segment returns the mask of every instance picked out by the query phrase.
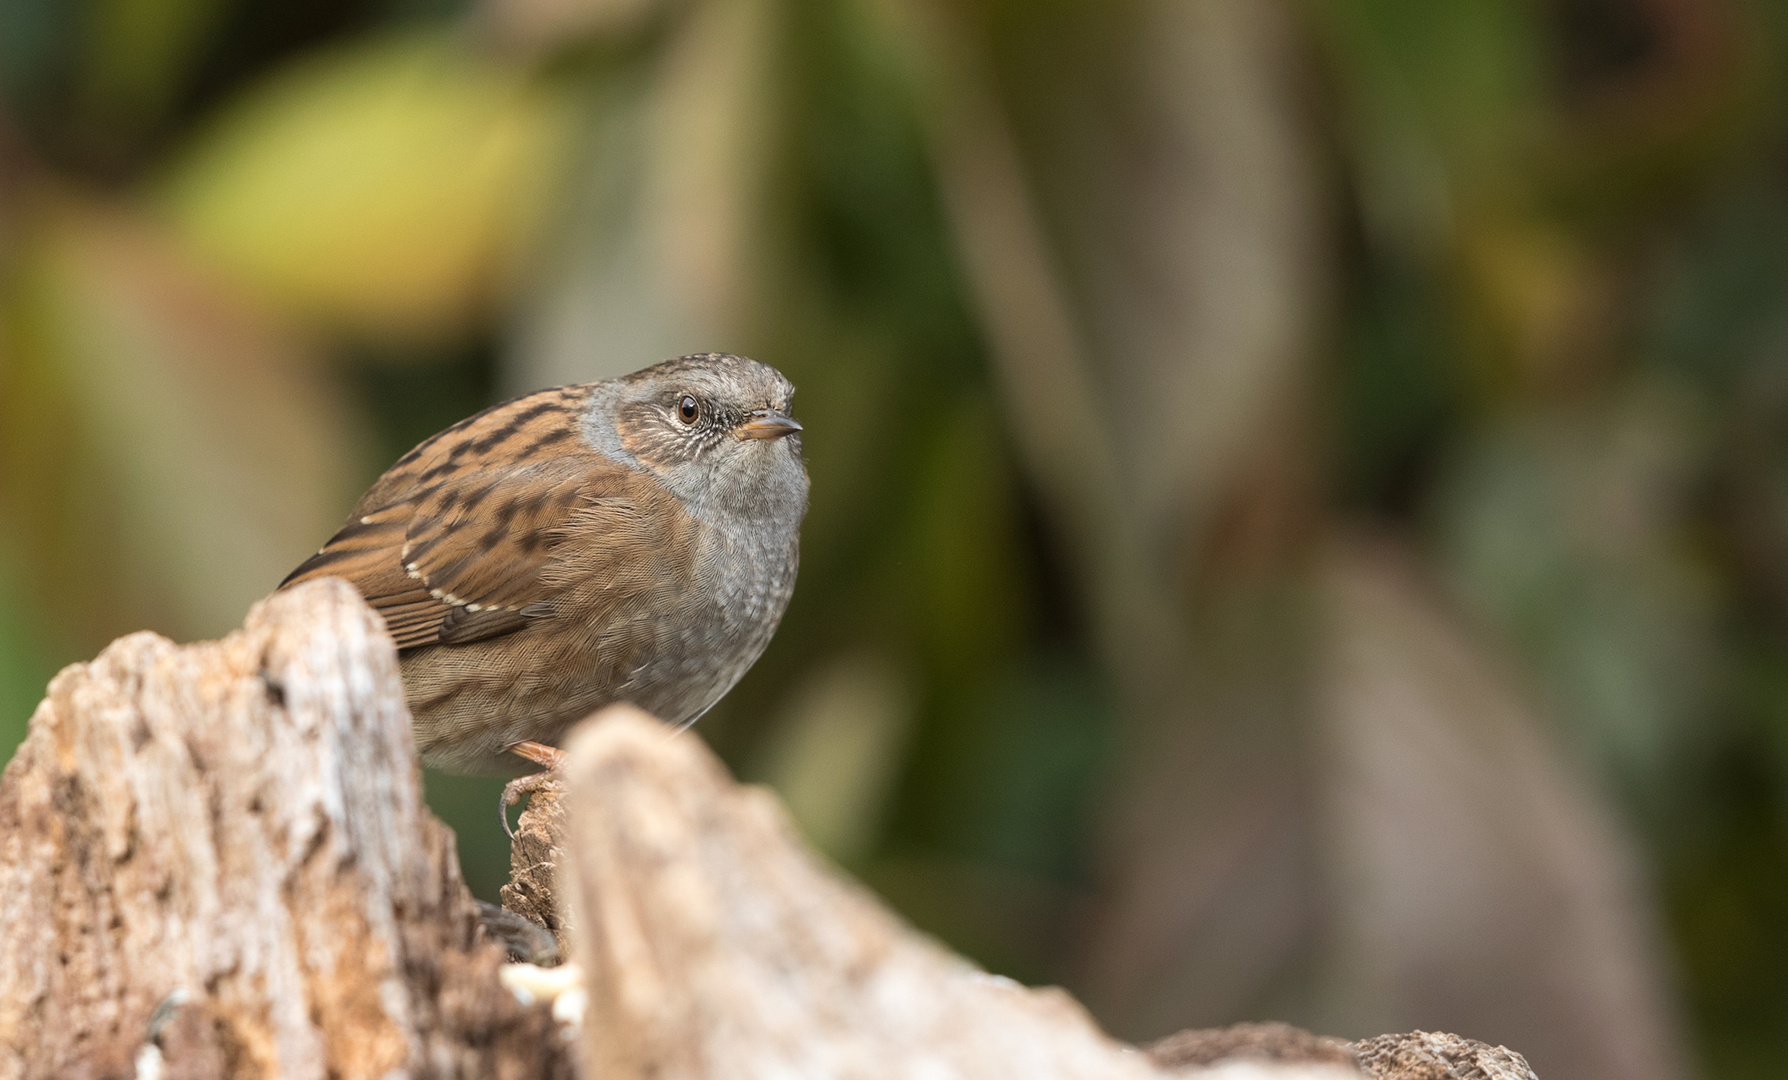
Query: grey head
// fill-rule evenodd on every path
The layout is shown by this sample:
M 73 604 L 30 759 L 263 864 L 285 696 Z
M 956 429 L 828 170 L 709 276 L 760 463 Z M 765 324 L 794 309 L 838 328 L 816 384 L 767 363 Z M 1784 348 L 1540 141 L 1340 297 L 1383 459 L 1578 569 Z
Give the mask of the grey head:
M 798 525 L 807 508 L 808 480 L 802 456 L 801 425 L 790 415 L 794 386 L 777 369 L 739 355 L 712 353 L 680 357 L 595 386 L 583 424 L 586 439 L 607 456 L 645 470 L 681 499 L 693 515 L 710 520 L 772 522 L 790 527 Z

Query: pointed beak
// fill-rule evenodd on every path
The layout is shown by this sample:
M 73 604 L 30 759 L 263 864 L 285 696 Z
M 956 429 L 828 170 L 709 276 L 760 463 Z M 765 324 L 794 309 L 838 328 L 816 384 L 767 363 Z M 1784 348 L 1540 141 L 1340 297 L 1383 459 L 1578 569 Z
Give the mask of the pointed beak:
M 774 440 L 803 430 L 802 425 L 791 417 L 777 410 L 768 408 L 756 410 L 749 414 L 748 421 L 735 429 L 738 436 L 745 439 Z

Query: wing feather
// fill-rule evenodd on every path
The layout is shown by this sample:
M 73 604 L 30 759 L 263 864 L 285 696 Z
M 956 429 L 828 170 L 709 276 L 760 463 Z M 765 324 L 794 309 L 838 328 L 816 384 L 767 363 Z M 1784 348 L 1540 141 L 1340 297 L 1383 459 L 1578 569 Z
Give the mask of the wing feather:
M 498 406 L 441 433 L 398 461 L 366 494 L 347 524 L 317 553 L 291 573 L 280 588 L 325 576 L 341 576 L 355 585 L 382 616 L 399 649 L 462 644 L 516 631 L 549 606 L 564 577 L 547 573 L 568 529 L 579 517 L 640 480 L 634 470 L 603 457 L 574 434 L 588 386 L 547 390 Z

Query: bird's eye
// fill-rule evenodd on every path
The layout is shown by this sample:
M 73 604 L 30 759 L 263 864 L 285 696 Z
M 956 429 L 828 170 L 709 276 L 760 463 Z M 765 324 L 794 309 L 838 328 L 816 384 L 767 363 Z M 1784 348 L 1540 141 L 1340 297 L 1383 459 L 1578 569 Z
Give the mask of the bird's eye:
M 686 395 L 681 398 L 678 413 L 682 421 L 686 424 L 692 424 L 699 418 L 700 412 L 699 402 L 691 395 Z

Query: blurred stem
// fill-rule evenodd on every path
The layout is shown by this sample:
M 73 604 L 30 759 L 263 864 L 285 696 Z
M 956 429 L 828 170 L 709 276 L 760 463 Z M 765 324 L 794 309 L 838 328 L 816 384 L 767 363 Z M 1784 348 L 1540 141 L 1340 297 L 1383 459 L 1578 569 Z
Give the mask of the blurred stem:
M 1060 279 L 1012 130 L 968 29 L 955 8 L 932 0 L 880 0 L 882 14 L 904 43 L 919 92 L 943 201 L 991 349 L 995 373 L 1018 450 L 1082 570 L 1083 593 L 1095 636 L 1123 686 L 1131 688 L 1168 683 L 1186 646 L 1170 594 L 1153 581 L 1143 539 L 1066 288 Z
M 1057 138 L 1025 157 L 984 47 L 956 9 L 935 0 L 883 0 L 907 52 L 945 208 L 988 342 L 1015 443 L 1077 570 L 1095 648 L 1116 686 L 1125 718 L 1100 862 L 1101 902 L 1081 930 L 1082 989 L 1112 1029 L 1135 1036 L 1229 1018 L 1298 976 L 1311 939 L 1313 889 L 1274 888 L 1316 874 L 1304 790 L 1306 610 L 1299 566 L 1317 491 L 1304 469 L 1310 316 L 1320 292 L 1322 246 L 1292 94 L 1284 92 L 1274 7 L 1258 0 L 1127 5 L 1104 42 L 1085 41 L 1096 5 L 1069 15 L 1014 79 L 1010 108 L 1027 107 Z

